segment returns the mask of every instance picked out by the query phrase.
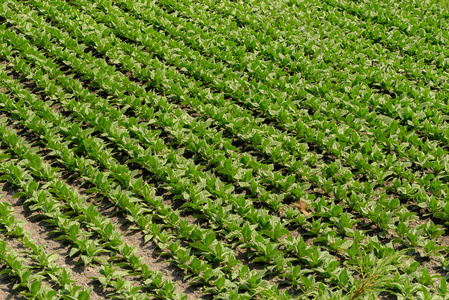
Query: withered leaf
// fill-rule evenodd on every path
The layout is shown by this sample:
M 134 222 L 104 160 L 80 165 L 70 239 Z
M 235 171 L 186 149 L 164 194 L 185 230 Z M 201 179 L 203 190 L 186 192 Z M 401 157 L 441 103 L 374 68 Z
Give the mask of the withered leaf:
M 298 203 L 292 203 L 294 206 L 298 208 L 301 212 L 302 213 L 306 216 L 310 216 L 310 214 L 307 210 L 308 208 L 308 204 L 302 201 L 298 201 Z

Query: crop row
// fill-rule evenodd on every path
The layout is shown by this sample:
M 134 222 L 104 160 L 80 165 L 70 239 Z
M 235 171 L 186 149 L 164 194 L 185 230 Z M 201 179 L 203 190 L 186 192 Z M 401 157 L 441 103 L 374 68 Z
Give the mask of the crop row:
M 206 18 L 186 23 L 187 10 L 179 18 L 156 6 L 142 8 L 142 3 L 125 1 L 117 7 L 103 0 L 95 5 L 87 1 L 68 4 L 62 1 L 48 2 L 33 0 L 2 6 L 1 14 L 9 26 L 2 25 L 1 42 L 6 45 L 1 54 L 21 77 L 32 81 L 49 102 L 41 102 L 5 73 L 1 73 L 1 83 L 20 103 L 2 94 L 3 109 L 18 119 L 23 126 L 41 138 L 41 142 L 65 167 L 94 186 L 88 191 L 99 193 L 116 205 L 148 240 L 154 240 L 180 269 L 187 269 L 191 285 L 206 285 L 206 292 L 226 298 L 242 293 L 247 296 L 287 297 L 265 280 L 270 276 L 296 286 L 303 294 L 337 296 L 343 291 L 358 293 L 357 264 L 370 269 L 375 261 L 381 266 L 394 251 L 393 244 L 383 245 L 354 227 L 357 217 L 364 217 L 381 230 L 381 238 L 393 233 L 393 243 L 412 248 L 433 260 L 437 259 L 447 266 L 439 239 L 444 230 L 432 222 L 410 228 L 416 216 L 414 207 L 402 207 L 400 200 L 426 209 L 433 219 L 448 219 L 449 207 L 444 200 L 447 192 L 444 144 L 447 138 L 440 95 L 432 107 L 421 107 L 408 97 L 379 96 L 373 87 L 365 84 L 367 77 L 355 78 L 354 89 L 349 91 L 328 86 L 332 82 L 323 77 L 314 77 L 316 69 L 292 79 L 291 73 L 302 69 L 283 71 L 282 59 L 254 56 L 265 65 L 258 67 L 250 64 L 252 53 L 286 44 L 278 34 L 279 43 L 251 33 L 243 40 L 245 30 L 237 26 L 228 35 L 235 43 L 226 44 L 227 49 L 199 47 L 197 36 L 208 38 L 197 25 L 206 23 Z M 412 260 L 399 270 L 388 288 L 403 295 L 421 293 L 428 296 L 427 285 L 444 294 L 444 279 L 438 288 L 434 283 L 436 276 Z M 53 167 L 37 168 L 43 159 L 31 153 L 30 159 L 5 165 L 3 170 L 14 183 L 25 165 L 34 177 L 49 182 L 50 193 L 58 199 L 78 197 L 61 181 L 55 181 L 61 174 Z M 118 294 L 141 293 L 128 282 L 124 285 L 113 264 L 100 260 L 103 272 L 114 278 L 101 282 L 115 287 Z M 311 203 L 313 218 L 302 216 L 298 210 L 285 207 L 295 200 L 311 202 L 320 190 L 325 195 Z M 395 92 L 412 95 L 423 92 L 410 81 L 404 81 L 392 71 L 392 85 L 401 85 Z M 265 265 L 265 271 L 250 270 L 236 255 L 240 247 L 253 262 Z M 158 194 L 164 190 L 183 203 L 179 211 L 163 204 Z M 208 223 L 208 229 L 185 221 L 181 214 L 193 212 Z M 174 291 L 171 283 L 145 286 L 160 296 Z M 146 25 L 157 19 L 155 14 L 146 14 L 153 8 L 162 17 L 156 30 Z M 327 70 L 335 80 L 347 74 L 331 65 Z M 297 57 L 306 68 L 316 63 L 299 51 Z M 219 14 L 207 24 L 218 35 Z M 107 243 L 91 251 L 118 251 Z M 98 221 L 96 235 L 112 223 Z M 367 90 L 365 99 L 346 95 Z M 176 39 L 186 27 L 195 34 Z M 69 118 L 53 112 L 51 106 L 61 108 Z M 300 234 L 311 236 L 315 245 L 307 243 Z M 90 215 L 100 220 L 106 220 L 91 208 Z M 74 211 L 86 213 L 86 208 L 71 206 Z M 5 131 L 5 142 L 16 134 Z M 299 238 L 292 237 L 291 229 L 300 231 Z M 416 281 L 411 285 L 404 284 L 411 275 Z M 10 147 L 18 156 L 22 155 L 11 142 Z M 286 95 L 295 90 L 295 101 Z M 241 68 L 231 57 L 246 64 Z M 285 77 L 292 81 L 284 85 L 280 83 Z M 430 92 L 427 102 L 433 101 L 434 93 Z M 307 80 L 306 92 L 299 88 Z M 230 41 L 223 34 L 222 41 Z

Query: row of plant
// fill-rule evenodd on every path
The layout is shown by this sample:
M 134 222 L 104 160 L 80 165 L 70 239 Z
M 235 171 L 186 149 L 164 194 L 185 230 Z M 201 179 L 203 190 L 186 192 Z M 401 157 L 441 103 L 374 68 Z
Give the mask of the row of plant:
M 430 147 L 429 146 L 429 148 L 430 148 Z M 413 149 L 413 151 L 414 151 L 414 150 Z
M 4 268 L 1 274 L 7 274 L 8 278 L 13 278 L 18 282 L 13 286 L 13 290 L 22 289 L 26 289 L 26 291 L 20 291 L 21 294 L 27 296 L 31 299 L 57 299 L 57 291 L 47 286 L 42 286 L 42 276 L 35 274 L 33 274 L 31 268 L 27 265 L 28 261 L 25 259 L 21 258 L 14 248 L 7 245 L 7 242 L 0 238 L 0 260 Z M 87 293 L 87 296 L 72 299 L 89 299 Z
M 344 32 L 337 26 L 331 24 L 319 16 L 325 14 L 320 5 L 309 7 L 310 2 L 302 2 L 300 8 L 296 8 L 300 13 L 300 18 L 296 20 L 298 27 L 292 27 L 290 18 L 286 19 L 283 10 L 291 11 L 291 7 L 278 8 L 277 14 L 279 18 L 270 15 L 270 19 L 276 20 L 276 28 L 282 27 L 283 23 L 289 30 L 281 39 L 270 33 L 267 38 L 260 37 L 260 19 L 265 20 L 267 16 L 254 13 L 260 17 L 259 22 L 253 22 L 246 12 L 252 7 L 247 3 L 243 4 L 246 9 L 242 9 L 240 13 L 235 10 L 229 10 L 230 5 L 223 4 L 223 9 L 227 9 L 231 13 L 239 15 L 219 19 L 214 22 L 209 9 L 201 15 L 201 22 L 196 30 L 195 34 L 208 35 L 202 31 L 206 29 L 215 30 L 220 23 L 220 34 L 230 31 L 237 33 L 234 39 L 227 43 L 244 42 L 238 37 L 254 35 L 260 40 L 259 44 L 276 43 L 281 46 L 272 47 L 283 53 L 280 62 L 296 62 L 294 52 L 308 44 L 309 40 L 315 44 L 315 55 L 318 49 L 320 57 L 327 62 L 333 62 L 328 65 L 308 62 L 310 72 L 304 72 L 304 68 L 297 69 L 313 81 L 317 74 L 320 81 L 324 80 L 329 83 L 324 85 L 329 88 L 352 90 L 351 95 L 358 95 L 358 90 L 365 91 L 358 86 L 365 84 L 363 80 L 344 80 L 353 84 L 353 88 L 347 84 L 336 86 L 334 78 L 326 79 L 330 76 L 327 70 L 340 75 L 336 77 L 348 79 L 347 68 L 353 69 L 350 74 L 366 77 L 365 81 L 369 83 L 381 83 L 383 88 L 392 93 L 407 94 L 413 85 L 406 85 L 407 89 L 402 92 L 404 84 L 397 80 L 404 80 L 403 71 L 397 69 L 404 69 L 408 77 L 416 75 L 418 81 L 424 76 L 424 82 L 445 82 L 445 75 L 441 71 L 429 69 L 422 73 L 423 61 L 417 63 L 400 53 L 391 52 L 375 45 L 371 42 L 344 36 Z M 178 1 L 163 2 L 173 11 L 172 5 L 176 7 L 176 11 L 182 10 L 191 11 L 191 5 L 181 6 Z M 242 18 L 246 16 L 242 21 L 251 29 L 233 27 L 234 18 Z M 311 20 L 318 18 L 317 28 L 307 28 L 312 22 L 304 23 L 304 12 L 307 12 L 307 17 Z M 334 17 L 343 24 L 345 17 Z M 204 10 L 203 5 L 199 5 L 194 11 Z M 320 31 L 319 35 L 310 35 L 315 31 Z M 190 12 L 187 21 L 193 17 Z M 263 47 L 256 47 L 264 53 Z M 305 41 L 295 41 L 299 37 Z M 202 40 L 201 45 L 209 45 Z M 308 57 L 301 60 L 307 63 Z M 189 33 L 192 27 L 189 21 Z M 372 86 L 376 93 L 377 86 Z M 412 94 L 423 94 L 417 91 Z M 395 88 L 387 88 L 388 84 Z M 239 58 L 239 54 L 232 59 Z M 323 57 L 323 48 L 326 53 Z M 149 17 L 143 16 L 147 21 Z M 226 23 L 229 27 L 221 25 Z M 264 24 L 270 28 L 275 27 Z M 327 14 L 333 17 L 333 13 Z M 275 31 L 279 34 L 283 31 Z M 296 54 L 301 57 L 301 53 Z
M 58 257 L 57 253 L 46 253 L 44 245 L 38 244 L 33 240 L 31 235 L 23 226 L 23 221 L 16 219 L 14 210 L 8 202 L 0 202 L 0 224 L 7 240 L 2 240 L 4 248 L 8 243 L 8 239 L 17 239 L 24 249 L 21 253 L 26 255 L 32 261 L 22 260 L 19 255 L 14 259 L 8 255 L 17 255 L 12 251 L 2 251 L 2 257 L 11 268 L 7 271 L 3 271 L 3 274 L 18 276 L 21 282 L 14 285 L 13 289 L 26 288 L 28 291 L 22 294 L 29 297 L 36 297 L 33 299 L 59 299 L 63 297 L 67 299 L 89 299 L 92 289 L 82 290 L 81 287 L 74 285 L 76 281 L 72 279 L 73 276 L 70 270 L 59 266 L 55 262 Z M 47 280 L 51 280 L 58 288 L 57 290 L 53 289 L 47 284 L 42 284 Z M 3 159 L 7 157 L 2 155 Z
M 417 9 L 413 9 L 413 6 L 408 5 L 406 10 L 398 1 L 390 5 L 380 3 L 366 2 L 357 4 L 351 1 L 339 1 L 330 2 L 334 5 L 357 16 L 361 19 L 377 23 L 386 27 L 394 27 L 398 28 L 400 32 L 415 39 L 420 37 L 426 40 L 424 42 L 435 45 L 445 45 L 448 36 L 447 32 L 444 28 L 448 25 L 446 18 L 440 18 L 439 23 L 432 19 L 436 15 L 424 15 L 424 18 L 420 17 L 417 17 Z
M 407 114 L 405 115 L 407 119 L 414 119 L 413 121 L 407 120 L 408 125 L 418 124 L 422 122 L 422 118 L 426 118 L 424 114 L 417 114 L 406 112 Z M 425 122 L 424 128 L 427 128 L 426 132 L 433 132 L 436 134 L 430 134 L 434 137 L 438 137 L 442 131 L 437 127 L 439 126 L 431 125 Z M 396 137 L 392 137 L 389 139 L 385 140 L 386 133 L 382 134 L 380 128 L 375 135 L 375 137 L 380 136 L 384 142 L 383 144 L 389 145 L 392 141 L 396 140 Z M 434 111 L 430 114 L 434 115 L 436 112 L 437 116 L 433 118 L 436 124 L 440 124 L 444 119 L 440 113 Z M 390 106 L 386 109 L 389 111 L 394 112 L 396 107 Z M 408 135 L 401 135 L 403 141 L 408 141 Z M 359 105 L 364 105 L 364 103 L 360 103 Z M 376 123 L 377 119 L 374 119 Z M 409 107 L 408 103 L 406 106 Z M 395 128 L 395 126 L 392 127 Z M 375 125 L 377 124 L 372 124 Z M 392 124 L 387 124 L 390 125 Z
M 299 37 L 312 33 L 316 30 L 320 30 L 320 35 L 324 37 L 328 36 L 328 32 L 334 32 L 338 35 L 344 34 L 345 38 L 340 41 L 343 45 L 357 48 L 357 52 L 374 51 L 381 50 L 385 56 L 391 54 L 384 50 L 382 46 L 391 48 L 393 55 L 396 50 L 405 51 L 413 56 L 418 56 L 419 59 L 426 58 L 426 62 L 436 62 L 439 64 L 446 64 L 443 57 L 437 53 L 437 59 L 428 54 L 427 51 L 416 50 L 421 48 L 413 47 L 413 38 L 405 36 L 402 43 L 401 38 L 396 41 L 391 37 L 404 37 L 400 30 L 395 30 L 393 35 L 389 33 L 390 29 L 386 29 L 380 24 L 366 25 L 364 21 L 341 9 L 336 8 L 332 6 L 335 2 L 325 3 L 324 5 L 320 3 L 307 1 L 293 4 L 286 2 L 266 3 L 264 2 L 252 5 L 248 2 L 236 2 L 233 6 L 229 6 L 229 2 L 225 1 L 221 3 L 210 1 L 203 1 L 196 4 L 204 8 L 209 8 L 212 12 L 217 11 L 217 12 L 246 25 L 251 23 L 258 29 L 264 28 L 268 31 L 273 32 L 273 28 L 285 28 L 288 36 L 294 36 Z M 316 38 L 311 45 L 315 46 L 313 52 L 316 56 L 323 51 L 321 49 L 325 42 L 320 38 Z M 333 30 L 324 25 L 326 21 L 330 21 L 341 27 L 340 30 Z M 372 41 L 365 47 L 358 47 L 358 41 L 364 43 L 364 38 Z M 304 21 L 304 17 L 309 11 L 314 13 L 310 15 L 308 25 Z M 409 51 L 410 49 L 399 46 L 405 43 L 417 51 Z M 276 23 L 261 24 L 266 19 L 271 20 Z M 433 46 L 431 45 L 421 44 L 423 50 Z M 265 7 L 265 10 L 257 9 L 253 7 Z M 374 49 L 377 42 L 381 47 Z M 201 11 L 201 7 L 195 7 L 195 11 L 197 10 Z M 230 7 L 237 7 L 238 9 L 231 10 Z M 425 38 L 420 40 L 425 43 Z M 295 43 L 298 47 L 302 44 Z M 346 32 L 347 29 L 353 32 Z M 368 24 L 373 23 L 368 20 Z M 292 24 L 298 25 L 300 26 L 292 26 Z M 290 40 L 285 39 L 286 43 Z M 313 24 L 312 28 L 308 27 Z M 267 13 L 260 13 L 268 11 Z
M 141 258 L 134 254 L 135 249 L 127 245 L 108 218 L 97 212 L 92 204 L 87 205 L 86 198 L 73 191 L 69 186 L 58 179 L 60 174 L 57 168 L 45 163 L 39 155 L 22 139 L 17 136 L 16 132 L 9 130 L 2 124 L 2 141 L 23 160 L 19 164 L 13 163 L 5 164 L 2 170 L 6 173 L 5 178 L 24 190 L 19 196 L 27 197 L 26 203 L 32 203 L 30 209 L 34 211 L 40 211 L 56 229 L 53 233 L 61 234 L 60 238 L 71 242 L 72 246 L 69 256 L 79 256 L 79 262 L 85 266 L 94 263 L 99 263 L 104 266 L 109 264 L 102 254 L 112 252 L 117 253 L 111 255 L 116 264 L 131 271 L 115 272 L 114 276 L 107 277 L 99 281 L 116 289 L 116 294 L 124 296 L 131 295 L 138 296 L 140 289 L 152 289 L 158 297 L 173 297 L 183 299 L 183 294 L 173 294 L 175 287 L 171 281 L 161 281 L 163 275 L 156 271 L 152 271 L 149 265 L 143 262 Z M 22 102 L 14 102 L 2 94 L 2 103 L 9 109 L 16 109 L 9 112 L 21 116 L 24 121 L 24 125 L 36 129 L 40 129 L 50 132 L 55 128 L 48 123 L 43 122 Z M 134 288 L 132 283 L 122 277 L 138 275 L 142 277 L 142 283 L 138 290 Z M 61 143 L 56 136 L 49 133 L 44 138 L 51 140 L 52 144 L 62 146 L 57 150 L 67 149 L 67 144 Z M 29 169 L 32 175 L 47 182 L 42 187 L 24 170 L 19 167 L 23 165 Z M 76 220 L 66 216 L 69 208 L 79 216 Z M 81 159 L 75 162 L 79 167 L 86 166 L 85 160 Z M 92 232 L 80 228 L 88 227 Z M 64 201 L 68 204 L 62 204 L 58 201 Z M 76 156 L 71 153 L 72 160 Z M 140 294 L 141 299 L 145 294 Z M 54 151 L 58 149 L 48 148 Z M 94 233 L 99 235 L 95 238 Z
M 76 172 L 88 171 L 94 174 L 89 176 L 88 172 L 85 172 L 81 174 L 85 180 L 91 181 L 97 185 L 95 191 L 103 193 L 111 198 L 119 197 L 112 192 L 114 192 L 113 185 L 111 192 L 111 183 L 108 179 L 108 176 L 101 172 L 87 167 L 85 164 L 82 169 L 79 165 L 77 169 L 71 169 Z M 183 260 L 185 258 L 185 254 L 182 259 L 178 257 L 177 261 L 181 267 L 188 268 L 197 274 L 202 271 L 204 271 L 205 263 L 198 264 L 198 259 L 194 259 L 195 256 L 187 256 L 189 262 L 191 261 L 192 266 Z M 143 219 L 141 217 L 139 225 L 144 226 L 148 230 L 146 234 L 156 236 L 161 239 L 165 237 L 165 242 L 169 241 L 174 238 L 169 235 L 165 231 L 158 234 L 150 230 L 157 231 L 157 226 L 151 226 L 152 224 L 147 222 L 149 218 Z M 170 208 L 157 207 L 157 214 L 161 216 L 165 213 L 165 218 L 171 222 L 177 222 L 182 221 L 179 217 L 179 212 L 170 212 Z M 199 236 L 191 235 L 191 231 L 195 229 L 195 227 L 190 226 L 186 223 L 182 222 L 178 225 L 176 223 L 173 225 L 181 226 L 180 230 L 185 231 L 184 236 L 189 236 L 191 240 L 198 242 L 203 240 L 201 235 Z M 72 127 L 72 134 L 86 143 L 89 149 L 100 150 L 95 148 L 96 143 L 88 143 L 89 139 L 88 137 Z M 134 202 L 132 196 L 127 193 L 121 193 L 121 199 L 116 199 L 125 204 L 131 204 Z M 222 257 L 221 259 L 226 259 L 227 251 L 225 246 L 223 247 L 217 246 L 218 255 Z M 132 211 L 136 214 L 141 214 L 144 209 L 140 209 L 134 205 L 134 210 Z M 47 123 L 46 125 L 40 128 L 52 128 Z M 62 144 L 56 143 L 62 146 L 61 152 L 66 148 Z M 180 250 L 176 250 L 176 255 L 182 255 L 177 253 L 178 252 L 184 253 Z M 120 193 L 120 187 L 119 189 L 115 189 L 116 193 Z M 215 253 L 214 249 L 208 247 L 209 251 L 213 251 Z M 213 273 L 215 279 L 217 275 L 217 271 Z M 225 283 L 220 280 L 219 283 L 221 285 Z M 17 115 L 24 115 L 24 112 L 23 112 Z M 164 250 L 167 246 L 161 246 Z M 201 243 L 196 247 L 200 248 Z M 201 234 L 200 230 L 197 234 Z M 48 143 L 46 146 L 49 147 Z M 223 250 L 218 250 L 219 248 Z
M 92 113 L 92 115 L 93 115 L 93 114 Z
M 418 123 L 423 120 L 421 119 L 427 117 L 425 115 L 421 113 L 419 117 L 413 113 L 410 115 L 408 108 L 409 107 L 413 107 L 417 108 L 415 104 L 410 105 L 410 101 L 405 103 L 404 102 L 404 107 L 407 107 L 407 108 L 404 115 L 406 119 L 410 119 L 410 116 L 415 120 L 411 122 L 405 122 L 407 126 L 415 124 L 420 124 Z M 395 104 L 395 106 L 388 105 L 386 109 L 378 110 L 384 114 L 386 110 L 387 115 L 391 115 L 389 116 L 396 117 L 401 116 L 401 112 L 397 113 L 397 109 L 393 109 L 393 108 L 397 108 L 397 104 Z M 430 133 L 435 131 L 439 132 L 437 126 L 432 126 L 435 127 L 431 130 L 426 130 L 426 133 L 430 131 Z M 430 134 L 431 137 L 434 138 L 438 136 L 440 134 L 436 134 L 434 135 Z M 377 105 L 383 101 L 382 99 L 376 101 Z M 435 121 L 437 120 L 433 121 L 437 124 L 438 124 L 442 121 Z M 428 127 L 429 125 L 428 123 L 421 127 Z M 365 103 L 363 102 L 358 104 L 360 105 L 364 105 Z M 398 102 L 397 101 L 397 100 L 392 101 L 392 103 Z M 419 68 L 418 68 L 414 68 L 412 69 L 419 70 Z M 434 111 L 433 110 L 432 115 L 436 112 Z M 364 81 L 360 81 L 361 84 Z M 349 105 L 350 108 L 353 105 Z M 428 103 L 430 102 L 426 102 L 426 104 Z M 439 106 L 441 105 L 437 105 L 437 107 Z M 422 98 L 417 97 L 420 99 Z M 366 48 L 369 49 L 371 48 Z
M 87 57 L 88 56 L 84 56 L 80 53 L 76 54 L 83 58 Z M 320 208 L 320 205 L 324 203 L 321 200 L 321 204 L 316 207 Z M 94 112 L 89 112 L 90 114 L 91 117 L 93 113 L 94 115 Z M 96 127 L 99 128 L 101 129 L 101 131 L 105 130 L 101 127 Z M 122 91 L 126 92 L 129 92 L 129 89 L 128 91 L 126 89 Z M 169 128 L 171 126 L 167 126 L 166 124 L 165 128 Z M 117 92 L 118 91 L 114 91 L 114 89 L 110 90 L 113 92 Z M 140 141 L 140 143 L 145 144 L 145 142 Z M 135 91 L 137 91 L 137 90 L 132 91 L 135 93 L 139 93 Z M 108 124 L 108 125 L 111 123 L 107 123 L 107 122 L 103 124 Z M 134 94 L 137 96 L 140 94 Z M 80 115 L 82 114 L 80 113 L 76 113 Z M 332 170 L 329 171 L 332 173 Z M 117 95 L 121 95 L 119 94 L 121 93 L 117 94 Z M 101 149 L 99 150 L 103 150 L 105 149 Z M 388 219 L 388 215 L 387 218 L 384 219 Z M 110 74 L 109 72 L 108 76 Z M 129 130 L 128 127 L 127 130 Z M 375 215 L 375 213 L 372 214 Z M 66 96 L 69 97 L 71 96 Z M 75 107 L 77 106 L 72 106 Z M 169 121 L 168 124 L 170 123 Z M 159 123 L 158 125 L 160 126 Z M 338 210 L 337 213 L 338 215 Z M 38 78 L 37 76 L 36 78 Z M 108 134 L 110 134 L 109 132 Z
M 419 123 L 419 120 L 417 119 L 415 119 L 413 123 Z M 435 120 L 439 119 L 437 118 L 439 117 L 435 118 Z
M 44 128 L 48 128 L 50 126 L 44 126 Z M 23 113 L 22 112 L 22 114 L 23 114 Z M 317 254 L 318 256 L 318 253 Z M 344 276 L 343 275 L 343 277 L 344 277 Z
M 75 132 L 78 137 L 79 135 L 80 139 L 80 140 L 87 141 L 88 141 L 88 138 L 84 135 L 79 132 Z M 104 186 L 108 186 L 105 184 L 103 186 L 102 184 L 102 188 Z M 162 209 L 158 209 L 158 211 L 162 211 Z M 92 147 L 94 146 L 90 147 L 88 148 L 94 148 Z M 167 211 L 167 209 L 164 210 Z M 85 143 L 87 143 L 86 141 Z M 107 159 L 106 161 L 108 161 Z M 110 186 L 110 183 L 109 184 Z

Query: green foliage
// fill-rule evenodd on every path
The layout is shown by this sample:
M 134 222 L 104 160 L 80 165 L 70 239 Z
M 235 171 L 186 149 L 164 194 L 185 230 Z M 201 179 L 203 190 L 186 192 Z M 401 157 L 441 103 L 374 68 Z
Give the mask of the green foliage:
M 290 299 L 289 289 L 282 293 L 278 287 L 292 286 L 299 298 L 336 299 L 374 299 L 382 291 L 407 299 L 417 295 L 423 299 L 447 296 L 446 281 L 414 259 L 406 260 L 400 247 L 425 259 L 441 261 L 440 274 L 449 268 L 441 238 L 446 231 L 440 223 L 449 223 L 447 145 L 449 141 L 447 95 L 447 17 L 440 7 L 427 1 L 386 2 L 337 0 L 292 2 L 246 1 L 146 1 L 142 0 L 92 1 L 5 1 L 0 11 L 0 57 L 9 67 L 0 67 L 0 108 L 4 114 L 0 122 L 0 179 L 9 182 L 27 207 L 53 227 L 51 233 L 69 247 L 69 257 L 85 267 L 100 265 L 100 286 L 111 291 L 106 297 L 121 299 L 184 299 L 188 297 L 140 256 L 112 220 L 115 215 L 123 216 L 124 226 L 141 234 L 143 243 L 180 271 L 184 281 L 217 299 Z M 3 273 L 17 278 L 14 287 L 30 298 L 88 299 L 90 292 L 75 286 L 70 273 L 54 264 L 58 257 L 32 241 L 8 205 L 0 205 L 1 230 L 9 237 L 21 241 L 34 268 L 1 242 Z M 99 212 L 97 203 L 75 190 L 66 178 L 82 180 L 83 191 L 115 211 L 109 216 Z M 45 280 L 54 281 L 55 290 L 46 288 Z
M 438 0 L 437 3 L 444 7 L 449 7 L 449 1 L 445 0 Z

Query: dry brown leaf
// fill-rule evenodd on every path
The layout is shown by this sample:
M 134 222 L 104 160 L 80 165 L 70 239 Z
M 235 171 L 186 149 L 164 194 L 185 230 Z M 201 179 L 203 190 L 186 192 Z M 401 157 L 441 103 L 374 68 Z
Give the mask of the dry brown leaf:
M 307 210 L 308 206 L 308 204 L 302 201 L 298 201 L 298 203 L 292 203 L 294 206 L 298 208 L 301 212 L 302 213 L 306 216 L 310 216 L 310 214 Z

